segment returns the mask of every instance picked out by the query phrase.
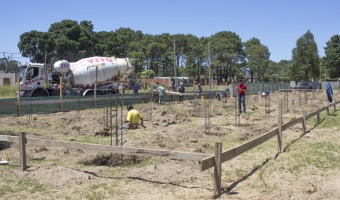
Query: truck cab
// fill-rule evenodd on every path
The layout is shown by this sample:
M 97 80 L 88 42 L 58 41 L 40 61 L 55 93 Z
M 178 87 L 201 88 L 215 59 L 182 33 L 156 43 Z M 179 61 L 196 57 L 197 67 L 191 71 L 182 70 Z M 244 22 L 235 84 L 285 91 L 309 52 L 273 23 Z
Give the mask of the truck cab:
M 44 88 L 45 79 L 44 64 L 34 63 L 24 65 L 20 66 L 19 78 L 20 80 L 20 96 L 48 96 L 48 93 Z

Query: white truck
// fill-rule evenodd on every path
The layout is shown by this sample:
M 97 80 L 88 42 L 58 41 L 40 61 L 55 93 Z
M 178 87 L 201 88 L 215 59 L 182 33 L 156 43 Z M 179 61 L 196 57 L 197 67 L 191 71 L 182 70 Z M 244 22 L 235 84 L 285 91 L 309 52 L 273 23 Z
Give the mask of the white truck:
M 93 86 L 97 83 L 96 93 L 99 95 L 107 92 L 114 93 L 118 92 L 119 83 L 113 81 L 119 81 L 118 79 L 125 74 L 132 71 L 132 67 L 129 58 L 101 57 L 88 57 L 90 58 L 85 58 L 73 63 L 69 63 L 67 60 L 62 60 L 55 63 L 52 73 L 46 74 L 46 69 L 44 64 L 34 63 L 27 64 L 20 67 L 20 96 L 29 96 L 33 97 L 44 96 L 55 96 L 60 94 L 60 77 L 62 77 L 63 90 L 63 94 L 71 96 L 74 95 L 80 95 L 84 96 L 89 95 L 93 95 L 95 90 Z

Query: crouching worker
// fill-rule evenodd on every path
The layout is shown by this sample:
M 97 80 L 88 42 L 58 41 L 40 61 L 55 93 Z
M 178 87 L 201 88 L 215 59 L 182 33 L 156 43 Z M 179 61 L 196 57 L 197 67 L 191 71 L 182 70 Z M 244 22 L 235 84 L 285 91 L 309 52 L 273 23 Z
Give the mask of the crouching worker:
M 218 99 L 216 100 L 221 101 L 224 97 L 223 93 L 219 91 L 216 90 L 215 92 L 215 96 L 214 99 Z
M 145 128 L 145 127 L 143 123 L 143 117 L 138 111 L 134 109 L 132 105 L 128 105 L 127 107 L 128 113 L 127 118 L 125 122 L 129 123 L 127 125 L 128 130 L 129 129 L 134 129 L 138 128 L 138 125 L 140 125 Z

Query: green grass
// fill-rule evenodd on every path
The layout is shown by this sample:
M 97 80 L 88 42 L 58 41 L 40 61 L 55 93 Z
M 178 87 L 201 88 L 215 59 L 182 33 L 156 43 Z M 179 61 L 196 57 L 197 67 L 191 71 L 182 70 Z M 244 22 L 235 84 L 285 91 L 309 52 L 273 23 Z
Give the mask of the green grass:
M 340 158 L 339 153 L 335 153 L 340 149 L 340 144 L 336 144 L 329 142 L 318 142 L 320 143 L 311 144 L 310 147 L 307 152 L 307 155 L 311 155 L 308 159 L 304 159 L 307 164 L 313 165 L 319 168 L 324 169 L 330 169 L 339 168 L 338 164 L 340 163 Z
M 85 195 L 86 199 L 91 200 L 98 200 L 105 199 L 105 195 L 101 192 L 89 191 L 84 193 L 86 194 Z
M 285 172 L 285 174 L 290 174 L 294 177 L 295 181 L 301 179 L 304 175 L 309 176 L 316 176 L 334 172 L 335 173 L 340 169 L 339 165 L 340 161 L 340 152 L 339 154 L 340 145 L 337 134 L 340 129 L 340 123 L 339 125 L 340 116 L 332 110 L 328 116 L 326 111 L 322 112 L 320 117 L 321 123 L 317 125 L 317 118 L 315 116 L 308 120 L 309 127 L 311 128 L 312 138 L 303 137 L 299 138 L 300 133 L 284 138 L 282 149 L 284 149 L 288 146 L 289 151 L 282 152 L 278 157 L 274 159 L 277 146 L 277 141 L 276 137 L 268 141 L 241 155 L 239 159 L 246 160 L 250 160 L 254 157 L 261 157 L 263 161 L 269 156 L 270 160 L 259 168 L 255 177 L 257 181 L 250 184 L 250 186 L 256 188 L 260 186 L 261 188 L 265 187 L 269 191 L 276 190 L 281 187 L 279 183 L 270 181 L 275 175 L 270 175 L 274 172 Z M 229 177 L 233 181 L 243 178 L 250 171 L 250 166 L 244 165 L 246 166 L 233 169 L 232 165 L 229 173 L 225 176 Z M 293 143 L 290 141 L 295 139 L 297 140 Z M 334 131 L 335 128 L 338 131 Z
M 8 130 L 4 129 L 6 130 L 0 130 L 0 135 L 5 135 L 18 136 L 19 134 L 17 133 L 20 133 L 14 130 Z
M 307 167 L 313 166 L 321 170 L 335 170 L 340 168 L 338 164 L 340 161 L 340 157 L 338 153 L 336 153 L 340 147 L 340 144 L 334 144 L 330 142 L 317 142 L 319 143 L 307 144 L 303 144 L 299 145 L 299 151 L 295 151 L 290 158 L 290 165 L 287 165 L 287 170 L 296 175 L 299 176 L 301 172 L 309 168 Z
M 2 86 L 4 87 L 0 87 L 0 98 L 11 98 L 16 97 L 16 88 L 17 90 L 16 86 Z
M 148 159 L 142 161 L 138 163 L 133 165 L 130 165 L 127 167 L 132 168 L 142 168 L 146 166 L 154 165 L 162 161 L 162 158 L 158 157 L 150 157 L 152 158 Z
M 339 124 L 340 116 L 338 114 L 340 111 L 336 112 L 330 111 L 330 115 L 328 117 L 326 110 L 324 113 L 323 111 L 321 115 L 320 116 L 320 120 L 324 119 L 321 124 L 318 125 L 318 128 L 335 128 L 339 129 L 340 127 L 340 122 Z M 314 119 L 316 124 L 317 119 L 316 116 Z
M 334 129 L 340 130 L 340 123 L 339 125 L 340 116 L 335 112 L 331 111 L 329 116 L 325 110 L 320 115 L 321 124 L 317 124 L 317 117 L 315 116 L 308 120 L 308 124 L 316 125 L 311 131 L 314 135 L 312 136 L 312 140 L 304 140 L 303 137 L 297 141 L 294 145 L 297 151 L 291 151 L 290 164 L 287 168 L 290 172 L 297 175 L 303 171 L 310 166 L 313 166 L 320 170 L 339 170 L 340 155 L 339 154 L 340 144 L 337 139 L 338 137 L 336 131 Z M 328 138 L 325 140 L 320 139 L 324 136 Z
M 3 185 L 0 185 L 0 196 L 3 196 L 7 194 L 14 194 L 19 193 L 22 191 L 27 191 L 32 194 L 35 193 L 45 193 L 47 190 L 46 186 L 41 185 L 37 180 L 27 179 L 28 178 L 24 179 L 17 180 L 9 179 L 2 179 L 2 182 L 7 184 Z

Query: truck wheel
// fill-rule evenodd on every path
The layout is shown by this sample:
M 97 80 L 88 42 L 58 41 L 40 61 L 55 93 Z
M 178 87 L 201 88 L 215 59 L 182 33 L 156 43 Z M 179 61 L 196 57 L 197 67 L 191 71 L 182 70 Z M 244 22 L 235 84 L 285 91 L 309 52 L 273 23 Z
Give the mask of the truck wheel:
M 48 94 L 45 90 L 41 89 L 36 89 L 36 91 L 35 89 L 31 95 L 33 97 L 34 97 L 48 96 Z

